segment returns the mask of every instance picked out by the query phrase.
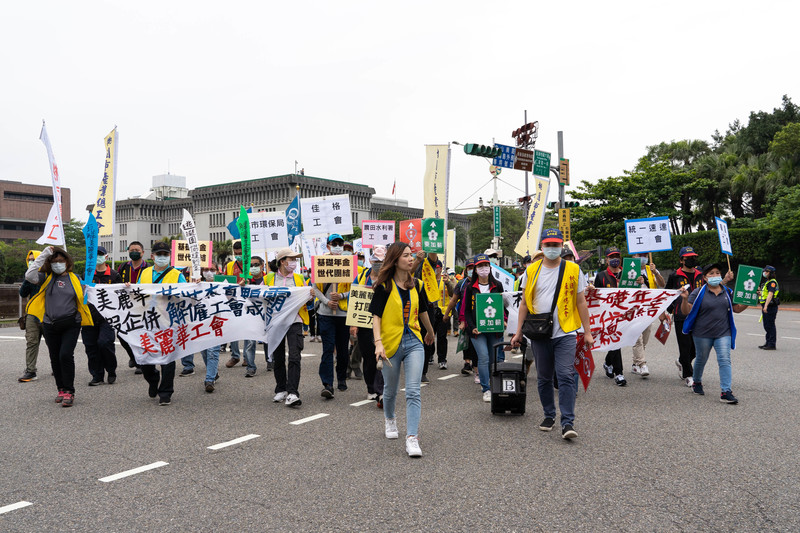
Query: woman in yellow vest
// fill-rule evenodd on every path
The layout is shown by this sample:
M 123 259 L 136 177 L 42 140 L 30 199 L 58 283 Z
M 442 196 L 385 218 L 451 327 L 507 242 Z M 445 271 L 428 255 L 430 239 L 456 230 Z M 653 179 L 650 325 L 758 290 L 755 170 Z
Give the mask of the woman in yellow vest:
M 386 438 L 395 439 L 399 437 L 395 414 L 395 401 L 398 390 L 401 364 L 405 365 L 406 407 L 407 428 L 406 451 L 410 457 L 421 457 L 422 453 L 418 441 L 418 428 L 421 411 L 420 388 L 425 355 L 420 328 L 420 320 L 426 330 L 425 343 L 429 345 L 434 343 L 433 328 L 427 313 L 428 303 L 425 292 L 413 277 L 414 256 L 409 245 L 403 242 L 396 242 L 388 248 L 384 264 L 374 285 L 374 293 L 370 308 L 373 318 L 373 329 L 376 359 L 380 363 L 386 362 L 382 369 L 385 384 L 383 402 Z
M 55 401 L 65 407 L 73 406 L 75 393 L 74 384 L 75 372 L 74 351 L 82 325 L 93 326 L 90 310 L 83 302 L 83 293 L 80 280 L 72 271 L 74 262 L 71 257 L 65 250 L 55 247 L 47 247 L 35 260 L 26 272 L 25 278 L 28 282 L 42 286 L 38 292 L 30 298 L 26 308 L 27 313 L 36 317 L 42 323 L 43 333 L 49 352 L 52 369 L 58 390 L 58 394 Z

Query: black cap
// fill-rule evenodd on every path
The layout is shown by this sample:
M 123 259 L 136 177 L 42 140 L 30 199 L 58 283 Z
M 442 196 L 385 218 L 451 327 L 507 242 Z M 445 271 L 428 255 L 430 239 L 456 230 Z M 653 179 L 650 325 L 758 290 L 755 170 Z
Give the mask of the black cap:
M 107 254 L 107 250 L 102 246 L 98 246 L 97 249 L 97 255 L 105 255 Z
M 151 249 L 152 253 L 161 252 L 165 252 L 163 251 L 170 252 L 171 250 L 171 243 L 167 243 L 162 241 L 157 241 L 159 242 L 154 243 Z

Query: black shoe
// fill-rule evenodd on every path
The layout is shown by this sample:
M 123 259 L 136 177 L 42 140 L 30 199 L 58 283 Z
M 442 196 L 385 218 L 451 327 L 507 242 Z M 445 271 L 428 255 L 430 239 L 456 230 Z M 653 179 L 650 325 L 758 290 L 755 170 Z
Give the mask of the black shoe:
M 112 384 L 115 383 L 116 379 L 116 374 L 108 374 L 107 381 L 108 384 Z
M 334 394 L 332 386 L 326 385 L 321 392 L 321 396 L 326 399 L 332 399 L 334 398 Z
M 553 418 L 547 417 L 539 424 L 538 428 L 542 431 L 544 431 L 548 432 L 552 430 L 556 421 Z
M 758 346 L 759 349 L 764 349 L 767 345 L 765 344 L 763 345 Z
M 731 391 L 727 391 L 720 394 L 720 402 L 730 404 L 738 404 L 738 399 L 733 395 Z
M 423 374 L 421 378 L 421 383 L 429 383 L 430 381 L 426 374 Z
M 149 383 L 149 385 L 148 394 L 150 398 L 156 398 L 157 395 L 158 397 L 158 379 L 156 379 L 155 383 Z
M 103 384 L 105 382 L 101 379 L 94 378 L 87 384 L 90 386 L 98 386 Z
M 472 367 L 470 363 L 465 363 L 461 371 L 462 375 L 470 375 L 472 372 Z
M 703 386 L 701 382 L 694 382 L 692 386 L 693 393 L 700 395 L 704 395 L 704 393 Z
M 193 375 L 195 372 L 193 368 L 184 368 L 180 374 L 179 373 L 179 377 L 185 377 Z
M 578 436 L 572 425 L 568 424 L 562 427 L 562 438 L 568 440 L 574 439 Z
M 159 400 L 159 406 L 166 406 L 170 405 L 171 401 L 170 397 L 161 397 Z
M 761 349 L 769 351 L 776 350 L 776 346 L 765 346 Z
M 134 368 L 136 365 L 136 363 L 134 359 L 130 359 L 128 362 L 128 367 L 130 368 Z
M 23 375 L 19 378 L 18 379 L 19 382 L 27 382 L 34 381 L 38 379 L 36 373 L 34 372 L 25 371 Z
M 272 362 L 267 362 L 267 371 L 273 371 L 274 365 L 274 363 Z
M 142 375 L 143 373 L 143 372 L 140 367 L 136 367 L 135 371 L 135 375 Z
M 359 369 L 355 369 L 354 371 L 354 375 L 356 379 L 362 379 L 363 377 L 362 371 Z
M 338 384 L 337 389 L 340 391 L 345 391 L 348 389 L 348 385 L 347 387 L 346 382 L 343 382 Z
M 205 390 L 207 393 L 211 393 L 214 392 L 214 382 L 212 381 L 207 381 L 203 384 L 205 385 Z

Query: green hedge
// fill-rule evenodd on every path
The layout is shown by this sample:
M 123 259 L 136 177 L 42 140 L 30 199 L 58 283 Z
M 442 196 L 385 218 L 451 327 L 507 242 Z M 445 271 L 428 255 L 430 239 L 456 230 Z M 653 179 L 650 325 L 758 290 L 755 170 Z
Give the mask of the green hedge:
M 653 261 L 661 268 L 676 268 L 679 264 L 679 251 L 683 246 L 692 246 L 698 255 L 699 266 L 715 262 L 727 264 L 727 256 L 721 252 L 717 230 L 713 230 L 672 236 L 672 251 L 653 253 Z M 735 271 L 739 264 L 745 264 L 755 266 L 780 263 L 778 256 L 770 251 L 763 230 L 752 228 L 733 228 L 729 230 L 733 254 L 730 258 L 731 267 Z

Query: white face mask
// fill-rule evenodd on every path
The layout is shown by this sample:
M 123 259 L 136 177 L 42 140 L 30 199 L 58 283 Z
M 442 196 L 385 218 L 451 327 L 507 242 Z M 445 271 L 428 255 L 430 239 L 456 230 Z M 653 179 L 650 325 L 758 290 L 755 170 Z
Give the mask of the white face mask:
M 550 260 L 554 260 L 560 257 L 561 253 L 561 247 L 544 247 L 542 250 L 546 258 Z
M 214 279 L 215 273 L 212 271 L 205 271 L 203 274 L 204 279 L 207 281 L 213 281 Z
M 97 258 L 97 265 L 104 264 L 107 262 L 107 256 L 105 255 L 98 255 Z
M 156 255 L 154 259 L 154 262 L 156 266 L 160 267 L 164 267 L 169 266 L 170 262 L 170 257 L 167 255 Z
M 341 255 L 343 251 L 343 246 L 332 246 L 331 245 L 330 250 L 333 255 Z
M 473 269 L 467 269 L 466 272 L 466 276 L 467 278 L 471 278 L 473 273 Z
M 28 266 L 29 268 L 33 266 L 34 262 L 35 261 L 31 260 L 29 261 L 28 262 Z
M 499 263 L 499 259 L 495 257 L 490 257 L 490 262 L 495 265 L 498 265 Z
M 260 266 L 251 266 L 250 268 L 250 272 L 251 276 L 260 277 L 261 275 L 262 270 Z
M 63 274 L 66 270 L 66 263 L 62 263 L 58 262 L 60 263 L 51 263 L 51 269 L 54 273 L 58 275 Z
M 481 266 L 476 268 L 479 277 L 488 277 L 491 271 L 491 267 L 489 266 Z
M 292 260 L 288 261 L 287 260 L 286 267 L 289 272 L 293 272 L 296 270 L 297 266 L 297 261 L 290 261 Z

